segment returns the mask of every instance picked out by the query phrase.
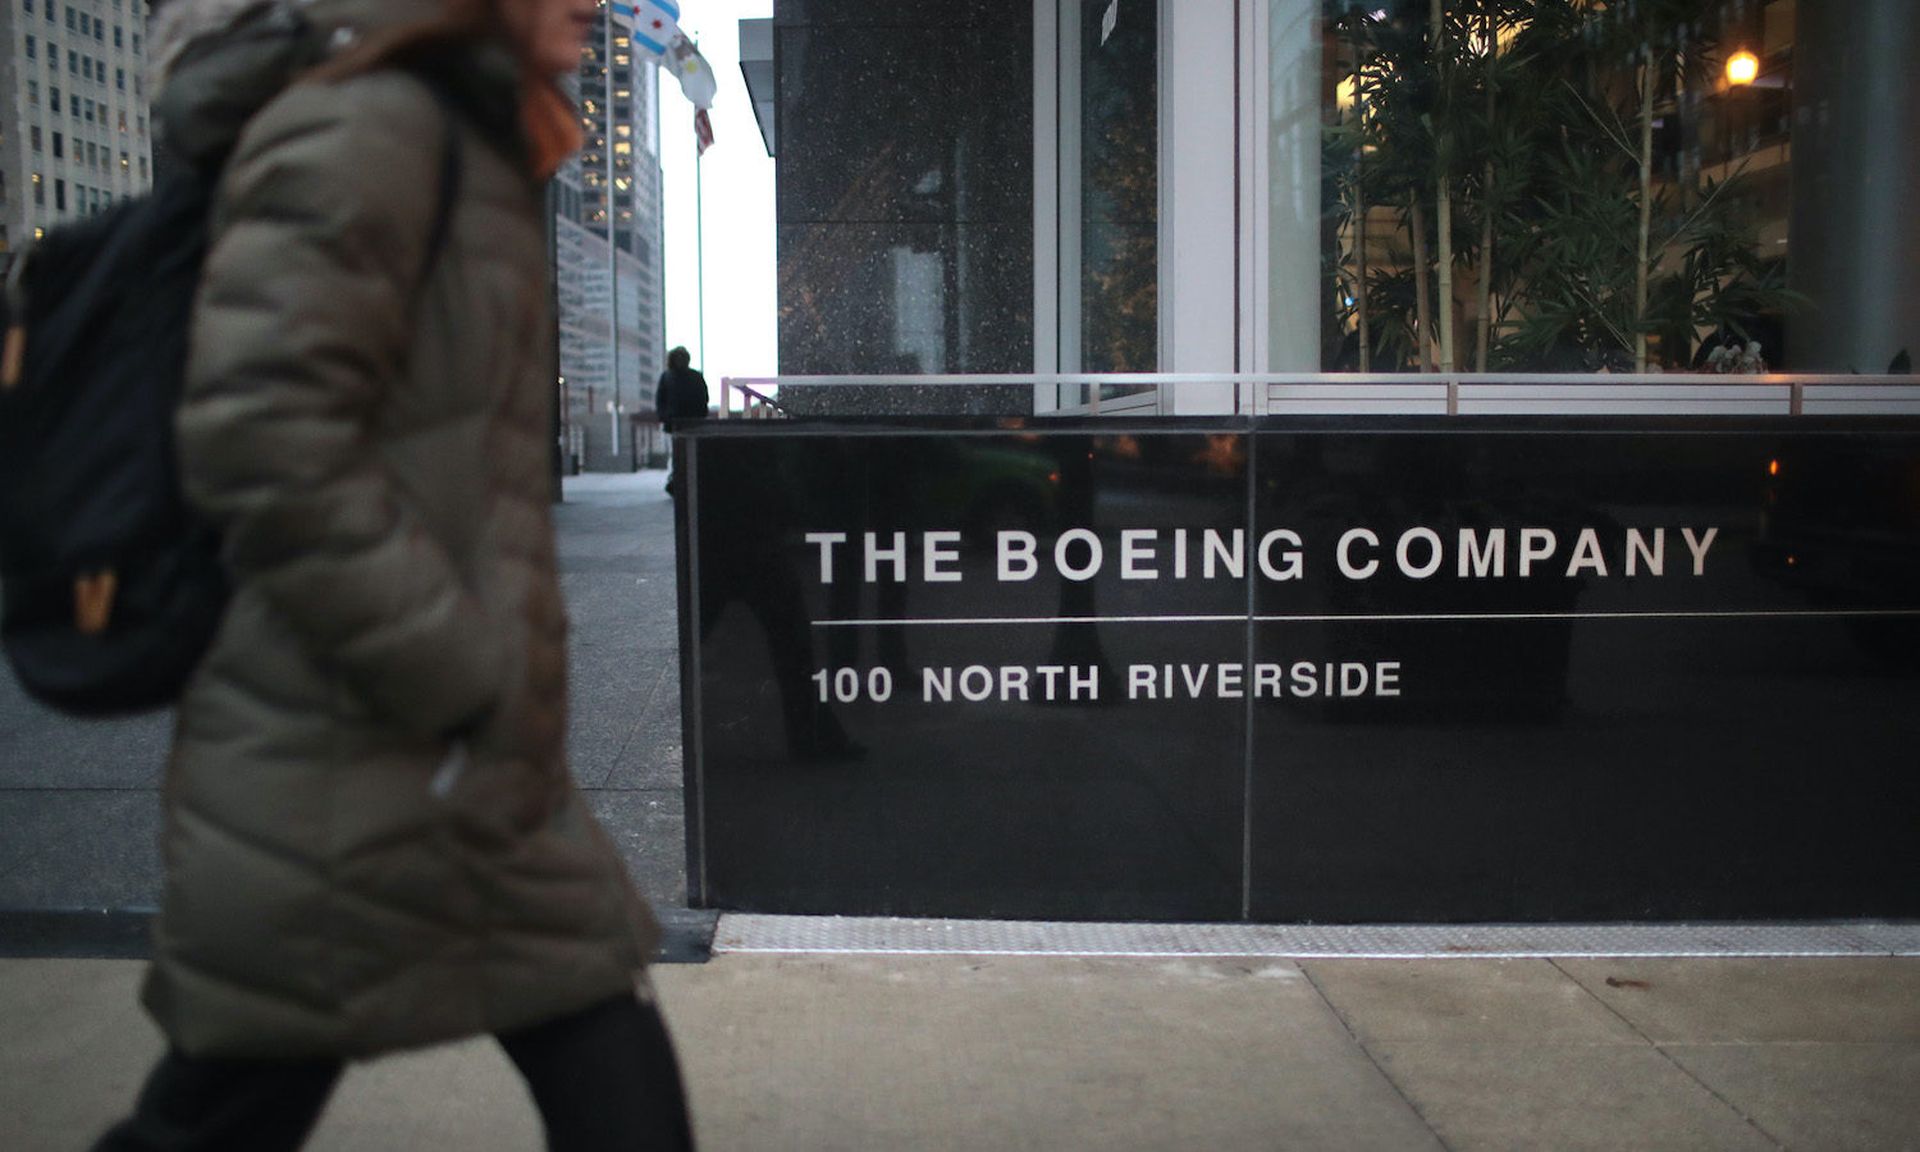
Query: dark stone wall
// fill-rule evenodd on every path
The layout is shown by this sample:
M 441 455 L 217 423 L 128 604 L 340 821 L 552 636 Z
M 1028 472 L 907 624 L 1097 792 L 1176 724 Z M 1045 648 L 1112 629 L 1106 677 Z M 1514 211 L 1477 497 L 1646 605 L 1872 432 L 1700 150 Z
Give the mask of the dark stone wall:
M 894 0 L 776 0 L 775 57 L 778 99 L 777 216 L 781 372 L 786 375 L 1021 373 L 1033 370 L 1032 26 L 1030 12 L 980 0 Z M 798 414 L 1030 411 L 1030 389 L 782 389 L 782 401 Z

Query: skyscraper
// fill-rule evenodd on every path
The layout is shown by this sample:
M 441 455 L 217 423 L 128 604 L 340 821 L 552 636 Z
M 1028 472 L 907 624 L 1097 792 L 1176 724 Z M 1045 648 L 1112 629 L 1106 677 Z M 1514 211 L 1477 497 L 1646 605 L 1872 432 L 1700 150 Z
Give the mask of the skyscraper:
M 664 367 L 664 304 L 661 259 L 663 240 L 657 69 L 634 54 L 628 36 L 616 26 L 609 31 L 603 14 L 582 56 L 577 94 L 585 137 L 584 150 L 557 175 L 555 202 L 565 451 L 584 470 L 623 470 L 639 457 L 632 444 L 636 429 L 652 411 L 653 384 Z M 614 341 L 612 316 L 618 314 L 619 340 Z
M 16 0 L 0 8 L 0 37 L 8 48 L 0 57 L 0 202 L 0 252 L 20 251 L 54 224 L 95 214 L 151 187 L 153 162 L 146 85 L 146 3 L 142 0 Z

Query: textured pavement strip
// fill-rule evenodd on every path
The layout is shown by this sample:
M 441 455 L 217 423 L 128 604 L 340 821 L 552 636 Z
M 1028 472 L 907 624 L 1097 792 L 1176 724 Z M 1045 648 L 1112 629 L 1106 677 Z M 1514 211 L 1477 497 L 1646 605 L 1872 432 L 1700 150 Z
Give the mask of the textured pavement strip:
M 714 953 L 968 955 L 1118 957 L 1241 957 L 1382 959 L 1606 957 L 1820 957 L 1920 955 L 1920 925 L 1901 923 L 1771 924 L 1418 925 L 1350 925 L 1154 924 L 781 916 L 727 913 L 720 916 L 713 943 Z

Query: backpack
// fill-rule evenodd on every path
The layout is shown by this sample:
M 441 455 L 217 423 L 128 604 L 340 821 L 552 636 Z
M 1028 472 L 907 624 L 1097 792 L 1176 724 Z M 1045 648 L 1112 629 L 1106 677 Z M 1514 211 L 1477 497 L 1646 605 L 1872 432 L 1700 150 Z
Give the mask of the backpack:
M 0 641 L 22 687 L 44 704 L 81 717 L 119 715 L 168 707 L 177 699 L 218 630 L 230 592 L 215 531 L 192 511 L 182 493 L 176 460 L 174 418 L 183 390 L 192 312 L 209 238 L 219 173 L 176 164 L 162 172 L 151 192 L 95 218 L 50 231 L 13 271 L 8 288 L 6 339 L 0 367 Z M 460 149 L 457 115 L 448 107 L 438 203 L 421 282 L 443 248 L 458 192 Z

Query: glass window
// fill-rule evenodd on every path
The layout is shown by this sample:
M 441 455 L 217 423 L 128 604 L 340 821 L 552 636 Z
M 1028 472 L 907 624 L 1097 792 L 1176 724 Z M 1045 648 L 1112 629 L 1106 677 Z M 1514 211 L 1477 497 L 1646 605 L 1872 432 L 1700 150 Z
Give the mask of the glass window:
M 1068 370 L 1095 372 L 1152 372 L 1158 365 L 1159 93 L 1159 26 L 1155 7 L 1140 4 L 1109 26 L 1105 18 L 1111 6 L 1106 0 L 1080 0 L 1078 109 L 1062 109 L 1066 115 L 1077 115 L 1079 196 L 1079 301 L 1077 361 Z
M 1908 0 L 1865 0 L 1839 5 L 1786 0 L 1666 0 L 1623 5 L 1584 0 L 1317 0 L 1320 21 L 1312 55 L 1328 72 L 1314 99 L 1324 127 L 1319 363 L 1328 370 L 1586 372 L 1884 372 L 1903 369 L 1920 339 L 1920 223 L 1910 206 L 1920 191 L 1911 138 L 1887 117 L 1920 101 L 1920 76 L 1910 66 L 1920 27 Z M 1275 61 L 1273 115 L 1300 99 Z M 1271 0 L 1276 15 L 1299 0 Z

